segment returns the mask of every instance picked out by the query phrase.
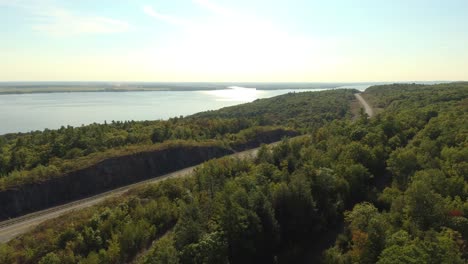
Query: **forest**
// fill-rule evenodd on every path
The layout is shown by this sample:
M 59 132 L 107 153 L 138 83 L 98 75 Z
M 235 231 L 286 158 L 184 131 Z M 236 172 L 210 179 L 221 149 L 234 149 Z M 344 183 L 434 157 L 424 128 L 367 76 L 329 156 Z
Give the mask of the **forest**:
M 38 166 L 47 166 L 55 159 L 72 159 L 115 147 L 108 139 L 120 136 L 119 146 L 154 143 L 178 138 L 176 130 L 188 128 L 193 132 L 185 140 L 200 141 L 210 138 L 227 140 L 244 130 L 260 126 L 283 126 L 299 131 L 303 134 L 294 138 L 285 138 L 279 145 L 272 147 L 263 145 L 255 159 L 220 158 L 208 161 L 199 166 L 191 177 L 171 179 L 136 189 L 122 196 L 108 200 L 101 204 L 47 221 L 28 233 L 0 246 L 0 263 L 292 263 L 376 263 L 380 264 L 405 263 L 464 264 L 468 259 L 468 138 L 468 82 L 435 85 L 396 84 L 370 87 L 362 95 L 376 108 L 382 109 L 375 117 L 369 118 L 362 110 L 357 118 L 351 119 L 350 105 L 356 91 L 350 90 L 290 94 L 247 104 L 168 121 L 118 123 L 5 136 L 1 138 L 2 176 L 8 179 L 13 171 L 33 169 Z M 21 163 L 12 162 L 22 146 L 30 157 Z M 88 138 L 89 145 L 74 145 L 81 138 Z M 169 128 L 159 137 L 158 127 L 168 124 Z M 52 152 L 55 143 L 63 147 L 63 152 Z M 141 135 L 140 141 L 130 142 L 130 135 Z M 198 124 L 212 120 L 213 128 Z M 78 148 L 79 156 L 66 154 Z M 94 139 L 99 130 L 101 138 Z
M 9 134 L 0 136 L 0 190 L 46 179 L 50 177 L 58 177 L 67 172 L 90 166 L 104 159 L 119 156 L 162 148 L 172 144 L 186 144 L 193 145 L 211 143 L 222 144 L 232 148 L 254 139 L 262 132 L 278 129 L 304 131 L 310 126 L 316 126 L 329 120 L 345 118 L 349 114 L 347 106 L 353 97 L 354 90 L 336 90 L 330 92 L 326 92 L 319 95 L 313 92 L 286 95 L 268 99 L 264 99 L 238 106 L 246 110 L 244 115 L 232 115 L 228 117 L 221 113 L 237 108 L 228 108 L 208 113 L 201 113 L 195 116 L 181 117 L 175 117 L 168 120 L 115 122 L 77 127 L 68 126 L 55 130 L 35 131 L 28 133 Z M 297 113 L 306 113 L 297 123 L 293 122 Z M 261 113 L 256 113 L 257 109 L 263 109 Z

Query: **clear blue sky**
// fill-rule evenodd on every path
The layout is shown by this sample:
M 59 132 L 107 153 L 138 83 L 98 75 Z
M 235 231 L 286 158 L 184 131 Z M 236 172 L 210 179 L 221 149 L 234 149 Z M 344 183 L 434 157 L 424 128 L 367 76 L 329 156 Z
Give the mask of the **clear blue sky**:
M 391 1 L 369 0 L 352 1 L 276 0 L 141 0 L 133 1 L 111 0 L 32 0 L 28 1 L 0 0 L 0 81 L 35 81 L 58 80 L 81 81 L 105 80 L 114 81 L 344 81 L 468 80 L 468 0 L 395 0 Z

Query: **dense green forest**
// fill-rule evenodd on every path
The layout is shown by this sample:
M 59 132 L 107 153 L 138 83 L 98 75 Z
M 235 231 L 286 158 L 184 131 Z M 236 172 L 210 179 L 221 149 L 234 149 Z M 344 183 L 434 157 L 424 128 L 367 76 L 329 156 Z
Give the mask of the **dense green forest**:
M 363 96 L 384 111 L 370 119 L 363 113 L 355 120 L 349 119 L 349 102 L 352 92 L 339 91 L 310 94 L 291 94 L 240 106 L 200 114 L 182 119 L 190 124 L 199 118 L 227 120 L 242 118 L 256 125 L 288 125 L 304 132 L 303 136 L 284 140 L 275 147 L 263 146 L 254 160 L 223 158 L 210 161 L 197 168 L 192 177 L 168 180 L 141 188 L 93 207 L 46 222 L 27 234 L 0 246 L 0 263 L 149 263 L 317 263 L 453 263 L 466 263 L 468 256 L 468 182 L 468 83 L 455 83 L 439 85 L 393 85 L 377 86 L 367 89 Z M 319 101 L 323 94 L 323 106 L 312 110 L 303 96 Z M 22 135 L 9 138 L 4 148 L 8 150 Z M 331 99 L 337 95 L 347 95 L 339 99 Z
M 291 93 L 284 95 L 266 99 L 257 99 L 254 103 L 237 105 L 237 106 L 228 107 L 218 110 L 199 113 L 191 116 L 195 118 L 246 118 L 256 120 L 259 125 L 284 125 L 297 128 L 308 128 L 309 131 L 322 126 L 325 123 L 349 115 L 349 101 L 354 99 L 353 94 L 358 91 L 352 90 L 331 90 L 327 91 L 306 93 Z
M 61 175 L 65 172 L 89 166 L 105 158 L 161 148 L 174 143 L 179 145 L 184 143 L 192 145 L 197 144 L 215 143 L 233 147 L 255 138 L 259 133 L 280 128 L 304 131 L 330 120 L 343 118 L 350 114 L 348 110 L 349 101 L 353 99 L 353 90 L 336 90 L 319 94 L 312 92 L 285 95 L 241 105 L 241 109 L 250 111 L 248 115 L 232 115 L 228 117 L 223 114 L 228 108 L 188 117 L 178 117 L 167 120 L 135 122 L 136 121 L 95 124 L 79 127 L 63 127 L 57 130 L 49 130 L 0 136 L 0 189 L 45 179 L 49 177 Z M 298 113 L 308 113 L 298 122 L 291 122 Z M 252 113 L 251 109 L 263 109 L 261 113 Z

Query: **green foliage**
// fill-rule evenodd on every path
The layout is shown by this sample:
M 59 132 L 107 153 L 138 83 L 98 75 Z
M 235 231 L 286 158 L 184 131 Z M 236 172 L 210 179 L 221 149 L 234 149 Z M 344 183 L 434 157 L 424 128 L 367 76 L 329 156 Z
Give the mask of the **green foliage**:
M 61 264 L 61 261 L 59 257 L 54 253 L 49 253 L 43 257 L 39 262 L 39 264 Z
M 379 259 L 378 264 L 403 263 L 422 263 L 435 264 L 439 263 L 450 264 L 465 263 L 458 249 L 458 246 L 452 236 L 457 235 L 448 229 L 439 233 L 431 232 L 426 235 L 423 239 L 411 239 L 409 235 L 403 231 L 394 234 L 388 242 Z
M 150 251 L 140 263 L 143 264 L 158 264 L 162 263 L 169 264 L 178 264 L 179 262 L 178 252 L 174 246 L 174 241 L 172 235 L 166 235 L 154 243 Z M 210 263 L 215 263 L 214 261 Z
M 370 203 L 358 204 L 352 211 L 345 213 L 346 224 L 344 242 L 338 243 L 324 254 L 324 259 L 330 263 L 346 263 L 350 262 L 367 263 L 462 263 L 467 259 L 466 248 L 466 203 L 468 187 L 465 168 L 466 161 L 465 154 L 467 147 L 467 111 L 468 84 L 457 83 L 430 86 L 414 85 L 398 85 L 371 87 L 366 92 L 366 97 L 379 107 L 384 107 L 385 111 L 372 120 L 365 136 L 363 132 L 353 133 L 354 136 L 374 145 L 380 141 L 384 143 L 383 148 L 388 172 L 383 173 L 392 175 L 392 183 L 388 182 L 375 204 L 390 211 L 379 210 Z M 366 139 L 370 133 L 376 133 L 371 142 Z M 374 173 L 376 182 L 378 183 L 378 173 Z M 383 132 L 371 131 L 377 128 Z M 366 164 L 368 168 L 372 165 Z
M 405 193 L 405 210 L 409 224 L 417 225 L 419 229 L 426 230 L 443 226 L 446 222 L 446 218 L 448 215 L 447 206 L 441 195 L 433 191 L 427 183 L 422 181 L 415 181 L 410 186 Z
M 73 263 L 77 262 L 90 263 L 120 263 L 133 259 L 136 254 L 148 246 L 159 235 L 164 233 L 173 226 L 177 218 L 178 212 L 177 206 L 173 204 L 165 197 L 153 200 L 130 196 L 88 210 L 82 211 L 74 215 L 70 215 L 59 218 L 41 227 L 34 233 L 25 235 L 19 240 L 12 241 L 12 246 L 5 249 L 14 249 L 18 251 L 13 258 L 23 263 L 36 263 L 40 261 L 51 261 L 58 258 L 59 263 Z M 52 252 L 50 256 L 45 253 Z
M 0 244 L 0 263 L 13 263 L 14 261 L 15 255 L 14 257 L 14 252 L 13 248 L 6 244 Z
M 251 147 L 252 142 L 262 143 L 269 138 L 268 132 L 283 133 L 287 135 L 290 129 L 301 130 L 316 128 L 332 120 L 346 117 L 349 111 L 349 103 L 353 98 L 353 90 L 337 90 L 317 93 L 295 93 L 257 101 L 237 107 L 202 113 L 184 118 L 174 118 L 164 121 L 137 121 L 116 122 L 75 127 L 69 126 L 54 130 L 35 131 L 28 133 L 11 134 L 0 136 L 0 190 L 28 183 L 42 181 L 52 177 L 58 177 L 68 172 L 88 167 L 108 158 L 163 148 L 173 142 L 186 142 L 190 144 L 205 144 L 209 142 L 233 147 L 233 149 Z
M 235 106 L 228 107 L 215 111 L 204 112 L 193 115 L 196 118 L 202 117 L 207 118 L 214 118 L 218 117 L 225 118 L 236 118 L 240 117 L 257 120 L 258 124 L 263 125 L 286 125 L 290 127 L 304 127 L 310 129 L 316 129 L 328 121 L 336 119 L 340 119 L 350 114 L 349 102 L 355 98 L 353 94 L 357 91 L 347 89 L 317 92 L 311 92 L 291 93 L 284 95 L 266 99 L 259 99 L 254 102 Z
M 202 113 L 193 117 L 169 120 L 174 124 L 212 118 L 243 118 L 257 124 L 271 124 L 304 122 L 303 130 L 311 129 L 307 135 L 283 141 L 275 147 L 262 146 L 255 160 L 228 158 L 212 160 L 197 168 L 193 177 L 169 180 L 132 191 L 125 196 L 95 207 L 45 223 L 33 231 L 0 247 L 0 259 L 6 262 L 37 263 L 42 259 L 59 260 L 63 263 L 121 263 L 130 261 L 140 253 L 139 263 L 302 263 L 309 253 L 322 252 L 325 246 L 332 246 L 323 253 L 322 263 L 465 263 L 467 258 L 468 203 L 467 164 L 467 108 L 468 86 L 464 84 L 446 84 L 432 86 L 394 85 L 369 88 L 364 95 L 385 110 L 372 119 L 322 121 L 341 117 L 340 107 L 328 107 L 317 117 L 323 120 L 313 125 L 314 120 L 294 110 L 309 107 L 304 101 L 316 101 L 315 94 L 294 94 L 213 112 Z M 151 128 L 148 139 L 158 143 L 166 137 L 165 127 Z M 243 140 L 257 134 L 259 128 L 252 127 L 225 138 Z M 35 160 L 22 150 L 14 160 L 18 164 Z M 338 95 L 348 96 L 348 92 L 326 93 L 325 104 L 334 104 L 332 97 Z M 343 232 L 337 236 L 334 247 L 323 238 L 335 234 L 343 224 Z M 182 137 L 188 133 L 181 127 L 176 134 Z M 286 111 L 274 113 L 277 105 Z M 79 155 L 76 151 L 67 150 L 70 156 Z
M 370 220 L 374 218 L 378 213 L 378 212 L 377 208 L 373 205 L 369 203 L 360 203 L 362 204 L 357 204 L 353 209 L 352 211 L 348 212 L 345 213 L 345 220 L 348 224 L 349 228 L 352 230 L 357 230 L 368 231 L 367 227 L 370 222 Z

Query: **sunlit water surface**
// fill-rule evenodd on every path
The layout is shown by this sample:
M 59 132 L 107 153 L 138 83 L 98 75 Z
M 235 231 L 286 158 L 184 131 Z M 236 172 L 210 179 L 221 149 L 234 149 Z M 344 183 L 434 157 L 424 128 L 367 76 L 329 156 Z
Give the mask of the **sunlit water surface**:
M 6 95 L 0 95 L 0 135 L 15 132 L 27 132 L 32 130 L 55 129 L 65 125 L 79 126 L 94 123 L 131 120 L 152 120 L 165 119 L 176 116 L 193 114 L 202 111 L 218 109 L 224 107 L 253 101 L 260 98 L 266 98 L 290 92 L 311 91 L 319 91 L 325 89 L 301 90 L 260 90 L 237 87 L 231 87 L 230 89 L 207 91 L 165 91 L 143 92 L 86 92 Z

